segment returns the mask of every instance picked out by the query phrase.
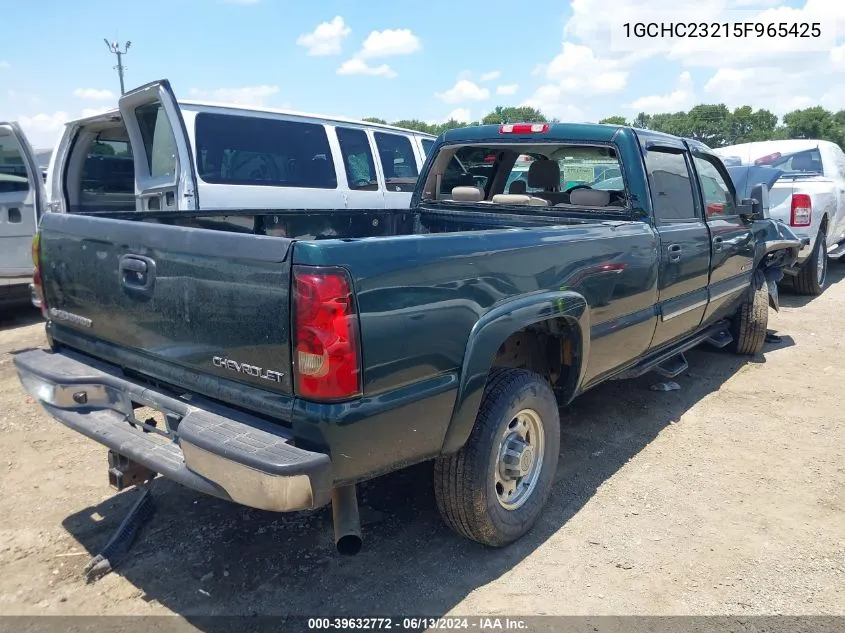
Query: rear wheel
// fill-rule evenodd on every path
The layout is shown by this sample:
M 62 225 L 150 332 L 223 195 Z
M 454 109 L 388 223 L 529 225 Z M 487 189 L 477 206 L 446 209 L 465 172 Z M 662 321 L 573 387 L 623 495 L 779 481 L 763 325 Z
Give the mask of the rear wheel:
M 745 355 L 755 355 L 762 351 L 767 331 L 769 302 L 767 281 L 761 270 L 756 270 L 752 278 L 751 286 L 745 299 L 733 317 L 730 330 L 733 338 L 731 349 L 734 353 Z
M 814 247 L 810 256 L 804 263 L 794 279 L 794 287 L 799 294 L 815 296 L 822 293 L 826 279 L 828 260 L 826 238 L 826 227 L 822 226 L 816 239 Z
M 557 467 L 560 442 L 560 426 L 557 402 L 549 384 L 536 373 L 518 369 L 496 369 L 491 372 L 473 430 L 466 444 L 456 454 L 437 459 L 434 471 L 435 494 L 439 511 L 447 525 L 462 536 L 489 546 L 500 547 L 516 541 L 532 528 L 540 515 L 549 495 Z

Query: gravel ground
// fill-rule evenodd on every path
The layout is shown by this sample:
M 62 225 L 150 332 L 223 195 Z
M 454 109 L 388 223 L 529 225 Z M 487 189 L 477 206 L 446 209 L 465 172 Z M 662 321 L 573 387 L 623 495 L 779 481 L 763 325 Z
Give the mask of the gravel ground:
M 677 379 L 682 390 L 659 394 L 649 389 L 656 377 L 610 383 L 585 394 L 563 413 L 562 454 L 556 485 L 542 520 L 533 532 L 512 547 L 496 552 L 458 538 L 441 524 L 433 500 L 429 464 L 412 468 L 368 484 L 361 492 L 365 547 L 356 558 L 339 558 L 333 551 L 330 512 L 275 516 L 202 496 L 163 480 L 156 481 L 157 512 L 118 571 L 86 586 L 81 569 L 104 544 L 138 493 L 113 494 L 107 485 L 105 450 L 56 423 L 22 393 L 8 352 L 45 343 L 39 316 L 26 308 L 0 321 L 0 614 L 180 614 L 188 618 L 210 614 L 358 615 L 391 614 L 641 614 L 645 615 L 772 614 L 845 614 L 845 366 L 845 265 L 831 264 L 831 286 L 817 299 L 782 295 L 784 306 L 769 322 L 784 338 L 752 360 L 703 349 L 689 353 L 690 371 Z

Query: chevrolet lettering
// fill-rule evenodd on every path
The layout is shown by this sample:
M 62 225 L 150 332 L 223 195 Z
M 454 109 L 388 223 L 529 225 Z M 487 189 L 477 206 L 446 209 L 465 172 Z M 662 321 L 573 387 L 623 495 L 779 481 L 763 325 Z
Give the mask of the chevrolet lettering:
M 218 356 L 214 356 L 212 359 L 214 366 L 232 371 L 275 382 L 281 382 L 284 374 L 281 372 L 270 370 Z

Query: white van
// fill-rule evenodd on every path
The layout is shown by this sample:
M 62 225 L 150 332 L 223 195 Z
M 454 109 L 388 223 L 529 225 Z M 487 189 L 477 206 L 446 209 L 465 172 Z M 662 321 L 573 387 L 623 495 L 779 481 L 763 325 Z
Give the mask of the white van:
M 117 110 L 67 123 L 49 163 L 47 182 L 49 211 L 58 212 L 225 209 L 296 208 L 406 208 L 434 135 L 374 123 L 273 109 L 223 105 L 197 101 L 177 101 L 167 79 L 134 89 L 120 98 Z
M 29 286 L 32 282 L 33 266 L 31 252 L 32 239 L 37 227 L 45 201 L 44 183 L 41 169 L 35 159 L 35 154 L 20 127 L 14 122 L 0 124 L 0 307 L 26 300 L 30 297 Z

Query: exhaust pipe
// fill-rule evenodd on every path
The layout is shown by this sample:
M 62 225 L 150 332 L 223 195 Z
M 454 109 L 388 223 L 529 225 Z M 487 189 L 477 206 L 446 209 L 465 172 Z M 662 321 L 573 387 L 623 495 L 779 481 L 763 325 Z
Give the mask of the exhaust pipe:
M 362 540 L 357 498 L 356 486 L 354 484 L 337 487 L 332 490 L 332 510 L 335 540 L 337 550 L 341 555 L 352 556 L 357 554 L 362 548 Z

